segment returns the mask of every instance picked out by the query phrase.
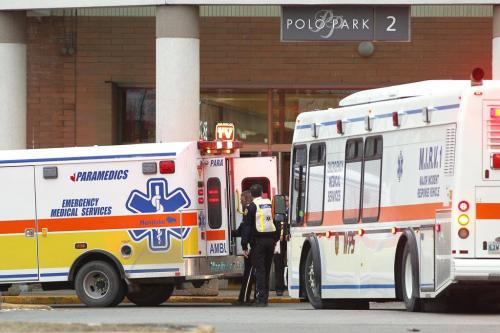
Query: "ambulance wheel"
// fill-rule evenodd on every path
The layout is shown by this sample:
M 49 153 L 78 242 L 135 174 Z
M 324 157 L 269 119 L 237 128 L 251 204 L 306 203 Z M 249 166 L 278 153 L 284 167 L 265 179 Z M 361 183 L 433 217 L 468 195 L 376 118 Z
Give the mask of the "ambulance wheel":
M 402 259 L 401 272 L 401 283 L 403 298 L 407 311 L 414 312 L 418 312 L 423 310 L 423 300 L 418 297 L 419 285 L 418 261 L 416 260 L 417 254 L 413 252 L 408 241 L 404 248 Z
M 312 251 L 309 251 L 306 257 L 303 274 L 303 280 L 307 298 L 312 306 L 316 309 L 321 309 L 325 308 L 325 305 L 321 298 L 321 287 L 320 276 L 316 276 L 315 271 L 315 264 Z
M 138 290 L 130 293 L 126 296 L 130 301 L 138 306 L 157 306 L 165 302 L 172 294 L 174 290 L 174 285 L 170 284 L 141 284 Z
M 125 287 L 121 279 L 119 274 L 113 266 L 106 262 L 102 261 L 91 261 L 82 266 L 77 272 L 75 282 L 75 289 L 78 296 L 83 303 L 91 307 L 105 307 L 116 306 L 124 299 L 125 293 Z

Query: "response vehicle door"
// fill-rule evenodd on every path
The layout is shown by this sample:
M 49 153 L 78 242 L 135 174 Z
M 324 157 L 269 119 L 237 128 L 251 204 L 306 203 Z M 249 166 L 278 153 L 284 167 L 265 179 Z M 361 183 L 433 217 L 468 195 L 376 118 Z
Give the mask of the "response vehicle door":
M 477 186 L 475 189 L 476 202 L 475 206 L 476 212 L 476 221 L 472 223 L 463 225 L 462 229 L 475 228 L 475 241 L 470 236 L 467 240 L 476 246 L 475 256 L 482 258 L 500 258 L 500 188 L 497 184 L 500 178 L 500 100 L 489 100 L 483 102 L 483 117 L 482 121 L 483 131 L 483 166 L 482 170 L 483 180 L 489 183 L 487 186 Z M 469 220 L 473 218 L 474 203 L 462 202 L 461 215 Z
M 35 198 L 34 171 L 34 166 L 25 166 L 21 167 L 4 167 L 0 168 L 0 178 L 2 186 L 2 200 L 0 200 L 0 234 L 2 235 L 0 245 L 0 284 L 3 281 L 27 281 L 38 280 L 39 274 L 37 254 L 37 244 Z
M 243 157 L 233 159 L 233 191 L 233 195 L 235 202 L 234 216 L 232 228 L 234 231 L 238 228 L 242 221 L 243 217 L 243 208 L 239 203 L 242 191 L 249 190 L 250 186 L 254 184 L 260 184 L 263 189 L 263 197 L 273 200 L 271 199 L 277 194 L 277 163 L 275 157 Z M 237 254 L 242 255 L 241 241 L 239 237 L 234 239 Z
M 206 197 L 206 225 L 205 238 L 207 247 L 206 252 L 208 256 L 225 256 L 229 254 L 228 205 L 227 195 L 228 181 L 226 167 L 227 169 L 227 161 L 225 157 L 204 158 L 204 178 Z

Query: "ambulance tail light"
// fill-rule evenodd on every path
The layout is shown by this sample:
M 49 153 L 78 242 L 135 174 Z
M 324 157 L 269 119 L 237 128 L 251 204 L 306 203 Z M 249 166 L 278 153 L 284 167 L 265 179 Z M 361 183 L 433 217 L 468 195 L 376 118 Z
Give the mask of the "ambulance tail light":
M 216 177 L 212 177 L 207 180 L 207 211 L 208 223 L 211 228 L 216 229 L 220 228 L 222 224 L 222 217 L 221 194 L 221 184 L 220 180 Z
M 458 209 L 462 212 L 464 212 L 468 211 L 468 210 L 470 206 L 468 202 L 464 200 L 462 201 L 460 201 L 458 205 Z
M 491 161 L 492 169 L 500 169 L 500 154 L 492 154 Z
M 175 173 L 175 162 L 170 160 L 166 161 L 160 161 L 159 165 L 160 167 L 160 173 L 163 174 L 171 174 Z
M 458 236 L 462 239 L 465 239 L 469 237 L 469 232 L 467 228 L 460 228 L 458 232 Z
M 470 221 L 469 216 L 465 214 L 460 214 L 462 215 L 459 215 L 458 219 L 458 223 L 463 226 L 464 226 L 468 225 Z
M 493 118 L 500 118 L 500 107 L 494 107 L 490 108 L 490 117 Z

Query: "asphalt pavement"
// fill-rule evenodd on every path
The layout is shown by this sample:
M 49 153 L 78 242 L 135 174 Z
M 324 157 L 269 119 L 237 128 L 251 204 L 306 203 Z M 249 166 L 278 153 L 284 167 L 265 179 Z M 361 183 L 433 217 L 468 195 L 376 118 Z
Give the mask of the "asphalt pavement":
M 458 313 L 451 314 L 435 313 L 410 313 L 405 311 L 401 303 L 370 303 L 372 310 L 315 310 L 307 303 L 274 303 L 265 308 L 232 306 L 228 304 L 198 303 L 166 303 L 160 307 L 140 308 L 125 303 L 115 308 L 89 308 L 78 305 L 55 305 L 51 311 L 0 311 L 0 319 L 2 323 L 85 323 L 93 326 L 108 324 L 113 325 L 134 324 L 187 326 L 191 327 L 199 325 L 213 327 L 217 333 L 262 333 L 266 332 L 279 333 L 311 332 L 316 333 L 359 332 L 428 332 L 432 333 L 461 332 L 496 332 L 500 326 L 500 317 L 496 314 Z

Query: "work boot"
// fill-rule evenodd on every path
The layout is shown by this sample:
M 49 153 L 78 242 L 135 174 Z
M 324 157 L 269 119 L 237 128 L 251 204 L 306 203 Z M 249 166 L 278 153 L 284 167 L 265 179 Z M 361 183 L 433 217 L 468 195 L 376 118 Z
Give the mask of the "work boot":
M 255 306 L 258 307 L 266 307 L 268 305 L 267 302 L 257 301 L 256 303 L 255 301 Z

